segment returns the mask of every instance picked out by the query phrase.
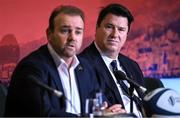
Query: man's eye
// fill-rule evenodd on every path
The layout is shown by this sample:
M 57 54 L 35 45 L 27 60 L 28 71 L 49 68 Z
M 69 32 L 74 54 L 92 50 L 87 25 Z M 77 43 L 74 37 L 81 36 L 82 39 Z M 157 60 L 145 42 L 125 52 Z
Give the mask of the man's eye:
M 75 34 L 79 34 L 77 35 L 82 34 L 82 31 L 78 31 L 80 30 L 76 31 L 75 30 Z
M 108 29 L 112 29 L 115 28 L 111 25 L 106 25 L 105 28 Z
M 63 33 L 69 33 L 71 31 L 68 29 L 60 29 L 60 32 Z
M 118 31 L 126 31 L 126 29 L 124 28 L 118 28 Z

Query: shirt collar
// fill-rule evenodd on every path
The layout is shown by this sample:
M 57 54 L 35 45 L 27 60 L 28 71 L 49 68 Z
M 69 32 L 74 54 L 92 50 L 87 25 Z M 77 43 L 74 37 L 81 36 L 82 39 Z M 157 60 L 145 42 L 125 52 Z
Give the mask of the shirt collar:
M 110 63 L 114 60 L 116 60 L 118 63 L 118 57 L 115 58 L 117 59 L 114 59 L 110 58 L 103 53 L 96 43 L 97 42 L 94 42 L 95 46 L 99 52 L 105 63 L 109 68 Z

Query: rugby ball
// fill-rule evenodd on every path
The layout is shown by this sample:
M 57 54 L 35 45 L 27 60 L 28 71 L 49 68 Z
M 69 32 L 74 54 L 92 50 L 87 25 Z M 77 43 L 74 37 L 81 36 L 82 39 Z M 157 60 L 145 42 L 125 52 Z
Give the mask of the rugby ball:
M 148 116 L 152 116 L 153 114 L 162 115 L 180 115 L 180 93 L 179 93 L 176 91 L 172 89 L 168 88 L 159 88 L 157 89 L 156 89 L 152 91 L 146 95 L 145 96 L 143 100 L 143 104 L 145 111 L 147 115 Z

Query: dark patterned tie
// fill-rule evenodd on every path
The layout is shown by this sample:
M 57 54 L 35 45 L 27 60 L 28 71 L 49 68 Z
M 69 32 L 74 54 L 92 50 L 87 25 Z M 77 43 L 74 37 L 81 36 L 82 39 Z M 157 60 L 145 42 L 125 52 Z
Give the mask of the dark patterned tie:
M 120 78 L 116 78 L 116 79 L 122 90 L 123 94 L 127 96 L 128 98 L 129 96 L 129 92 L 128 88 L 125 84 Z M 117 61 L 115 60 L 114 60 L 109 64 L 111 64 L 113 73 L 116 71 L 118 71 L 117 65 Z

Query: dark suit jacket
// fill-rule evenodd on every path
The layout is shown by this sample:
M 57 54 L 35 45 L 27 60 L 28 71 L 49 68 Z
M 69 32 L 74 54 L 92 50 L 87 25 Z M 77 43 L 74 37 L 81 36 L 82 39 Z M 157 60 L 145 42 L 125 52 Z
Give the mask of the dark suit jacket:
M 100 85 L 104 92 L 107 98 L 111 104 L 122 104 L 122 100 L 117 87 L 111 75 L 102 58 L 100 54 L 96 48 L 94 43 L 93 43 L 85 49 L 78 55 L 79 58 L 83 58 L 88 60 L 89 62 L 93 67 L 96 72 L 97 77 L 98 75 L 98 80 L 100 84 Z M 144 86 L 143 76 L 142 72 L 139 67 L 137 63 L 136 62 L 121 54 L 119 54 L 118 59 L 120 62 L 120 63 L 125 71 L 128 77 L 132 76 L 134 80 L 135 81 L 141 85 Z M 137 91 L 142 98 L 142 93 L 140 93 L 137 89 Z
M 50 55 L 46 45 L 45 45 L 22 60 L 17 66 L 12 76 L 8 92 L 6 104 L 5 116 L 61 116 L 75 116 L 74 114 L 68 113 L 65 112 L 66 108 L 65 101 L 63 97 L 59 98 L 46 91 L 35 85 L 30 81 L 30 75 L 33 75 L 37 79 L 43 83 L 54 89 L 56 89 L 63 92 L 64 93 L 61 81 L 56 67 L 52 57 Z M 85 99 L 93 97 L 93 93 L 97 90 L 99 86 L 96 78 L 95 77 L 91 68 L 87 68 L 90 66 L 84 67 L 88 64 L 83 60 L 81 58 L 80 63 L 76 69 L 75 68 L 75 73 L 77 81 L 78 88 L 80 96 L 81 106 L 81 112 L 85 114 Z
M 0 84 L 0 117 L 3 117 L 4 115 L 5 101 L 6 101 L 7 89 L 1 82 Z

